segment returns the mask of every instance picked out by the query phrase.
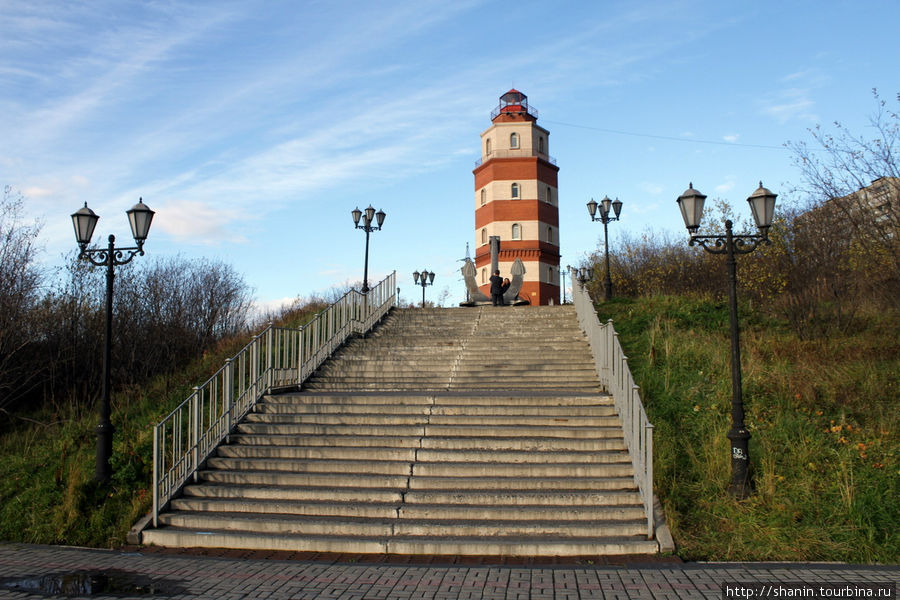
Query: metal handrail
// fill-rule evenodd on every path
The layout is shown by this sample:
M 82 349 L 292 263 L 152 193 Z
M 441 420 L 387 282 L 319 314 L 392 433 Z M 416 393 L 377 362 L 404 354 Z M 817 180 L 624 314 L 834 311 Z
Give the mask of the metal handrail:
M 639 394 L 639 386 L 635 385 L 634 380 L 611 320 L 601 326 L 589 293 L 572 272 L 573 300 L 580 326 L 588 338 L 599 378 L 612 397 L 623 425 L 624 440 L 632 460 L 635 481 L 642 499 L 647 517 L 647 535 L 650 540 L 654 535 L 653 492 L 653 426 L 648 419 Z
M 541 152 L 532 148 L 523 147 L 515 149 L 495 149 L 482 158 L 475 161 L 475 168 L 481 166 L 485 161 L 496 158 L 538 157 L 548 162 L 553 165 L 557 165 L 556 159 L 544 152 Z
M 159 514 L 190 479 L 197 481 L 199 468 L 246 414 L 250 412 L 263 395 L 276 388 L 299 386 L 352 335 L 367 333 L 396 303 L 396 271 L 368 290 L 368 295 L 353 289 L 321 312 L 309 323 L 298 329 L 279 327 L 270 324 L 205 382 L 196 388 L 187 399 L 154 427 L 153 448 L 153 526 L 157 528 Z

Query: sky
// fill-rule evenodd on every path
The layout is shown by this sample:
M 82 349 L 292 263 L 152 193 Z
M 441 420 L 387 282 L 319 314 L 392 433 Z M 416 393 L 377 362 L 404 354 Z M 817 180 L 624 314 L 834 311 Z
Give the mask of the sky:
M 425 296 L 451 307 L 465 298 L 460 260 L 475 251 L 473 167 L 480 156 L 480 138 L 501 95 L 513 87 L 525 93 L 549 134 L 549 151 L 559 166 L 561 265 L 577 265 L 602 244 L 602 224 L 590 222 L 585 203 L 606 196 L 623 200 L 622 220 L 609 225 L 611 248 L 621 236 L 670 233 L 687 237 L 675 200 L 691 183 L 711 198 L 725 198 L 749 216 L 745 200 L 761 181 L 787 203 L 801 178 L 785 142 L 810 141 L 809 128 L 839 121 L 861 136 L 870 133 L 868 119 L 874 111 L 873 87 L 889 100 L 898 92 L 900 2 L 859 0 L 723 1 L 719 0 L 502 2 L 484 0 L 346 1 L 341 0 L 213 2 L 0 0 L 0 183 L 24 195 L 27 215 L 42 222 L 40 263 L 58 266 L 76 248 L 70 215 L 85 203 L 101 217 L 93 241 L 115 234 L 120 243 L 131 243 L 125 212 L 141 197 L 156 213 L 143 256 L 221 259 L 236 268 L 265 307 L 362 282 L 365 234 L 352 226 L 351 210 L 371 205 L 387 214 L 383 229 L 370 235 L 369 284 L 397 270 L 402 302 L 422 300 L 411 273 L 423 269 L 437 273 Z

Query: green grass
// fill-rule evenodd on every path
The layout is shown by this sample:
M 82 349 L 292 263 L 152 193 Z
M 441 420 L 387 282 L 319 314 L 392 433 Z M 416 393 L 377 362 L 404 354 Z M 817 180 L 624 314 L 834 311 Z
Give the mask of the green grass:
M 56 413 L 47 409 L 16 419 L 0 437 L 0 540 L 32 543 L 77 545 L 108 548 L 124 545 L 129 529 L 151 509 L 152 427 L 192 393 L 192 387 L 203 382 L 247 344 L 247 338 L 225 340 L 177 373 L 158 377 L 146 385 L 121 390 L 112 397 L 114 433 L 112 461 L 113 477 L 108 487 L 99 488 L 94 481 L 97 415 L 95 408 L 71 406 Z M 298 327 L 308 322 L 323 305 L 314 303 L 285 315 L 279 325 Z
M 897 314 L 881 314 L 862 319 L 854 331 L 804 342 L 784 323 L 754 314 L 741 314 L 743 386 L 755 493 L 745 501 L 735 501 L 725 491 L 730 480 L 729 431 L 731 403 L 730 352 L 727 304 L 681 297 L 654 297 L 637 300 L 620 299 L 598 306 L 600 319 L 613 319 L 655 431 L 655 486 L 664 506 L 681 557 L 693 560 L 830 560 L 866 563 L 900 563 L 900 434 L 900 321 Z

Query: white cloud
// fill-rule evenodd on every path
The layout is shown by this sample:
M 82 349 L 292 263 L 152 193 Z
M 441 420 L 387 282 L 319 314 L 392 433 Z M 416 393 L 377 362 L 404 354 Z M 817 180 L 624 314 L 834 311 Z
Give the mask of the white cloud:
M 735 187 L 735 178 L 732 176 L 727 176 L 726 181 L 716 186 L 713 190 L 717 193 L 722 194 L 729 192 Z
M 652 195 L 658 195 L 662 193 L 665 189 L 662 185 L 656 183 L 646 182 L 642 182 L 638 185 L 640 189 Z
M 238 209 L 204 202 L 175 200 L 152 208 L 157 212 L 153 224 L 156 231 L 162 231 L 182 242 L 190 242 L 207 244 L 234 243 L 245 243 L 247 239 L 244 233 L 236 233 L 231 225 L 237 221 L 244 221 L 253 218 Z
M 731 134 L 723 136 L 723 140 L 733 143 L 738 141 L 739 137 L 740 137 L 739 134 Z

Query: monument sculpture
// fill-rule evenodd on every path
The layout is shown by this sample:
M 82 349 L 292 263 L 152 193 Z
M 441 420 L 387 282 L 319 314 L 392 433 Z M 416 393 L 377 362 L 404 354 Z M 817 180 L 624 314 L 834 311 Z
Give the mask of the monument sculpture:
M 460 306 L 474 306 L 491 304 L 491 299 L 479 289 L 476 277 L 477 271 L 474 262 L 467 256 L 461 270 L 468 293 L 468 301 L 460 303 Z M 511 284 L 503 297 L 505 305 L 516 305 L 529 304 L 528 300 L 519 297 L 526 271 L 524 264 L 520 258 L 516 258 L 510 268 Z M 491 272 L 498 270 L 499 260 L 500 240 L 499 236 L 491 236 L 490 240 L 491 264 Z

